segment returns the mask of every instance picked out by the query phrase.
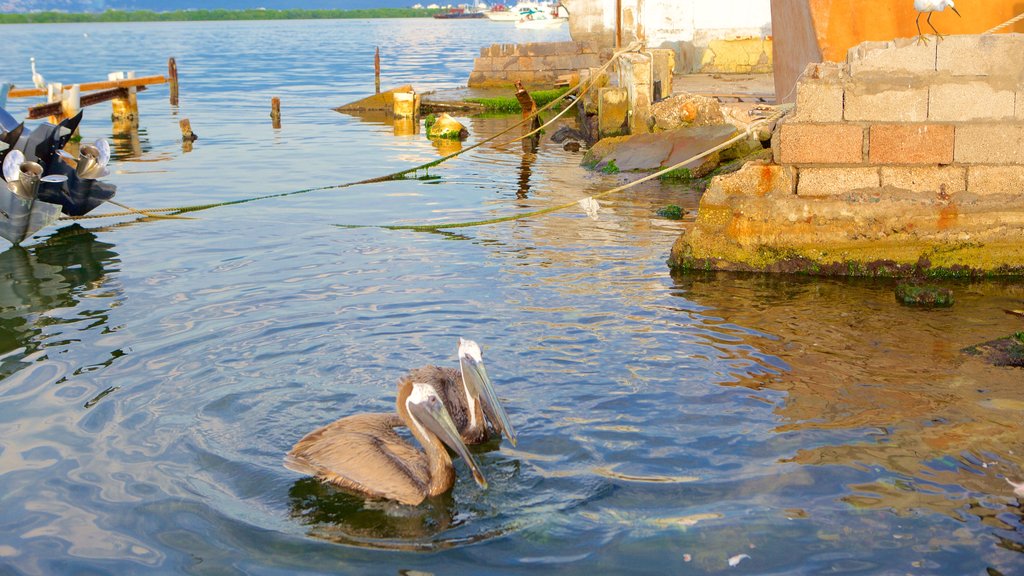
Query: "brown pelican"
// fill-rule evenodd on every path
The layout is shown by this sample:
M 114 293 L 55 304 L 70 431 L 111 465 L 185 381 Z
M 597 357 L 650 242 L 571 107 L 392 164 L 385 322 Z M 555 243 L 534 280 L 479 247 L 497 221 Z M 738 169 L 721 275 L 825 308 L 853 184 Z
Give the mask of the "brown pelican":
M 485 489 L 487 484 L 476 463 L 461 440 L 440 398 L 431 383 L 419 381 L 411 373 L 400 380 L 397 402 L 397 414 L 360 414 L 343 418 L 306 435 L 286 455 L 284 465 L 291 470 L 314 476 L 350 491 L 371 497 L 396 500 L 404 504 L 417 505 L 426 498 L 442 494 L 453 487 L 455 475 L 445 444 L 458 453 L 470 468 L 477 483 Z M 425 451 L 419 451 L 400 437 L 393 429 L 406 424 Z
M 431 365 L 412 370 L 409 374 L 419 381 L 431 383 L 437 391 L 450 415 L 464 443 L 472 445 L 486 442 L 490 436 L 488 425 L 498 434 L 504 433 L 514 447 L 517 442 L 516 434 L 493 388 L 483 363 L 480 347 L 475 341 L 459 338 L 459 368 L 444 368 Z

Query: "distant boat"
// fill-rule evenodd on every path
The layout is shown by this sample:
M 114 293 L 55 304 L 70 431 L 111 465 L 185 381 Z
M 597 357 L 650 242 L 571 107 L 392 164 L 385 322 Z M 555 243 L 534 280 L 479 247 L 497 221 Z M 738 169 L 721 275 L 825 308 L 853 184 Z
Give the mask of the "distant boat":
M 503 4 L 494 4 L 489 11 L 484 12 L 484 16 L 493 21 L 516 22 L 520 17 L 520 13 L 518 9 L 511 9 L 507 6 Z
M 447 12 L 439 13 L 433 15 L 433 18 L 438 19 L 466 19 L 485 18 L 484 13 L 480 12 L 474 12 L 468 11 L 464 8 L 450 8 Z
M 538 10 L 529 9 L 521 13 L 520 18 L 516 21 L 515 26 L 520 29 L 551 29 L 556 28 L 568 21 L 567 17 L 558 16 L 557 12 L 544 9 Z

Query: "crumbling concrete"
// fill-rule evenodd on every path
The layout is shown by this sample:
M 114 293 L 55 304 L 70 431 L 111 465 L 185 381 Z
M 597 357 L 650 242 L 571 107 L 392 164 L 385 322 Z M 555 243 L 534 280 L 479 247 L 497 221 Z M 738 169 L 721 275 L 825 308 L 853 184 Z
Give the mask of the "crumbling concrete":
M 810 64 L 797 86 L 797 110 L 779 124 L 773 142 L 774 162 L 748 165 L 738 173 L 714 179 L 703 198 L 695 225 L 675 244 L 669 262 L 672 267 L 871 275 L 960 274 L 1024 274 L 1024 118 L 1006 103 L 1024 101 L 1024 35 L 1011 34 L 995 36 L 960 36 L 922 47 L 909 39 L 861 44 L 850 51 L 846 64 Z
M 481 49 L 480 57 L 475 59 L 474 68 L 468 81 L 469 87 L 510 87 L 517 81 L 528 87 L 551 87 L 561 78 L 577 75 L 580 70 L 599 67 L 611 54 L 611 50 L 599 51 L 592 44 L 572 42 L 551 42 L 549 43 L 497 44 Z

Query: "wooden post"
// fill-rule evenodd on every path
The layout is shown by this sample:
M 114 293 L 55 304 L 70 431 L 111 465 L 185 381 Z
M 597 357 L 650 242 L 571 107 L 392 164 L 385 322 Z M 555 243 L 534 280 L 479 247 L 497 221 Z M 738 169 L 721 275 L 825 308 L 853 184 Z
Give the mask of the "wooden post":
M 522 114 L 524 118 L 528 117 L 536 112 L 537 108 L 536 104 L 529 93 L 522 85 L 521 81 L 517 80 L 515 81 L 516 93 L 516 97 L 520 104 L 522 109 Z
M 111 100 L 112 106 L 112 120 L 117 121 L 123 121 L 131 118 L 130 93 L 123 96 L 119 96 Z M 112 82 L 125 79 L 125 72 L 113 72 L 108 74 L 108 80 Z
M 527 90 L 523 87 L 521 82 L 517 80 L 515 83 L 517 99 L 521 105 L 523 118 L 525 119 L 537 113 L 537 107 L 535 102 Z M 538 133 L 522 140 L 522 145 L 524 152 L 535 153 L 539 144 L 540 137 Z M 534 116 L 531 122 L 526 123 L 523 128 L 524 135 L 537 129 L 541 124 L 539 116 Z
M 193 133 L 191 127 L 189 119 L 181 119 L 179 123 L 182 135 L 182 146 L 183 152 L 191 152 L 193 147 L 193 142 L 198 139 L 198 136 Z
M 169 98 L 171 106 L 177 106 L 179 101 L 178 82 L 178 74 L 176 65 L 176 61 L 174 57 L 170 57 L 168 61 L 168 81 L 170 85 L 170 94 Z
M 274 129 L 281 129 L 280 97 L 273 97 L 271 102 L 272 106 L 271 117 L 272 121 L 272 125 Z
M 182 136 L 182 140 L 190 142 L 194 141 L 198 139 L 197 135 L 193 133 L 190 123 L 189 119 L 181 119 L 179 123 L 180 125 Z
M 380 54 L 379 47 L 375 47 L 374 70 L 375 68 L 375 93 L 378 94 L 380 93 Z
M 418 100 L 417 95 L 413 92 L 395 92 L 393 95 L 393 114 L 395 118 L 414 118 L 418 116 Z
M 65 118 L 69 118 L 77 114 L 81 106 L 81 101 L 80 86 L 76 84 L 72 86 L 70 90 L 62 91 L 61 108 L 61 112 Z

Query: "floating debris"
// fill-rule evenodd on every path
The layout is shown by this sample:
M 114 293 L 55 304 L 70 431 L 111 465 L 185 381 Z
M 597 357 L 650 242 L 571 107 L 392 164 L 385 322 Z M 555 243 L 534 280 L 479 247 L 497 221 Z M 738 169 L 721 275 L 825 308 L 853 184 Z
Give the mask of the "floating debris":
M 590 196 L 579 200 L 579 203 L 587 215 L 593 220 L 599 220 L 600 205 L 598 201 Z
M 729 558 L 728 563 L 730 567 L 735 567 L 739 565 L 742 560 L 752 558 L 746 554 L 740 554 Z

